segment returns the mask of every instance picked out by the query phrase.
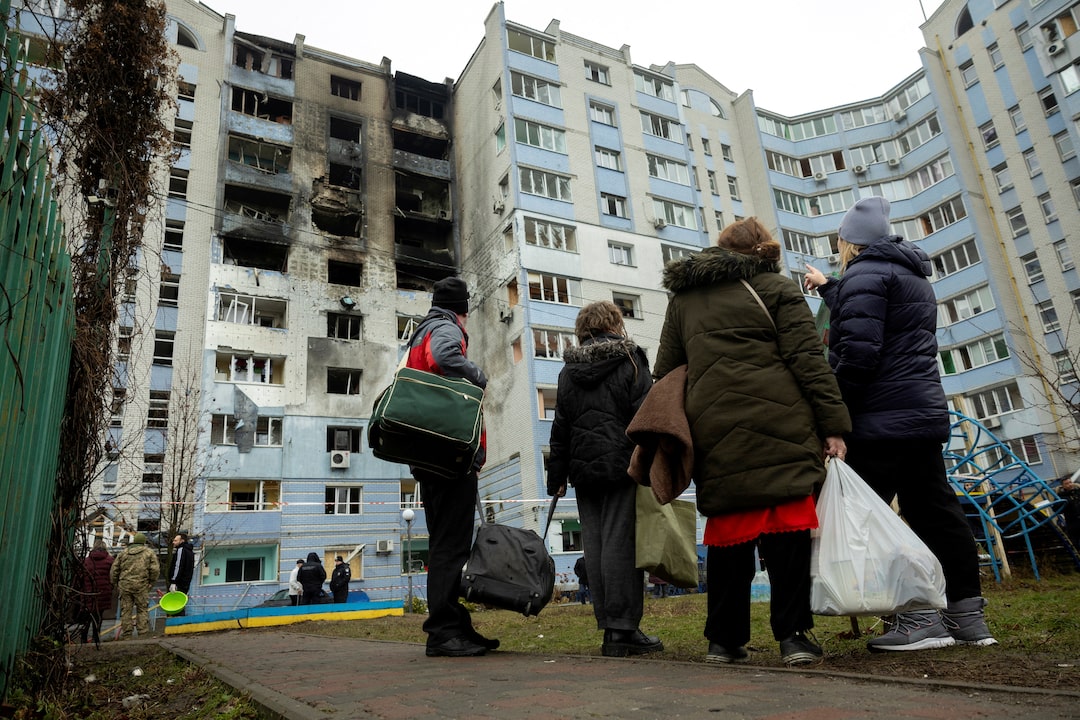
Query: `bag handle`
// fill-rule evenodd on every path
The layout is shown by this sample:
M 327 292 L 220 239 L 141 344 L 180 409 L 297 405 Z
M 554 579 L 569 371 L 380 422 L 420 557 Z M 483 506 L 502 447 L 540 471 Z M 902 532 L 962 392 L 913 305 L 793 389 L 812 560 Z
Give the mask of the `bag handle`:
M 545 540 L 551 524 L 559 495 L 553 495 L 548 509 L 544 532 L 541 536 Z M 476 503 L 479 516 L 482 524 L 488 524 L 485 516 L 479 491 L 476 496 Z
M 759 295 L 750 284 L 744 279 L 740 279 L 740 281 L 747 290 L 748 290 L 755 300 L 765 313 L 769 320 L 771 326 L 776 330 L 775 322 L 770 312 Z

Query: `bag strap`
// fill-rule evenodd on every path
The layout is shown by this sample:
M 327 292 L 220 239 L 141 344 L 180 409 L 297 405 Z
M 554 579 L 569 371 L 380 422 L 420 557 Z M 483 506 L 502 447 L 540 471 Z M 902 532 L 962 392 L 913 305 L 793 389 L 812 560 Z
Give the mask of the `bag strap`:
M 755 300 L 765 313 L 769 320 L 771 326 L 776 330 L 775 322 L 770 312 L 759 295 L 750 284 L 744 279 L 740 279 L 740 281 L 747 290 L 748 290 Z

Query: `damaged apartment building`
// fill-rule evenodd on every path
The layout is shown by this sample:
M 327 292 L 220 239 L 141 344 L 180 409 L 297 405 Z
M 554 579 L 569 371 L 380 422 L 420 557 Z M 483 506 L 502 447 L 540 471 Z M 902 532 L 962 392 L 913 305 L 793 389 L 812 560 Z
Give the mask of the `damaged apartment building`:
M 169 531 L 169 505 L 182 503 L 180 528 L 194 533 L 199 564 L 192 605 L 207 610 L 257 603 L 279 589 L 298 557 L 342 555 L 352 568 L 353 588 L 379 600 L 403 594 L 402 505 L 420 503 L 408 468 L 375 460 L 366 450 L 365 421 L 398 361 L 402 341 L 429 309 L 432 284 L 457 272 L 458 257 L 451 161 L 450 85 L 391 71 L 389 59 L 373 64 L 307 46 L 302 35 L 289 42 L 236 31 L 234 18 L 188 0 L 167 2 L 170 39 L 179 57 L 176 117 L 172 120 L 178 153 L 168 170 L 168 193 L 122 301 L 109 459 L 94 499 L 148 533 Z M 420 512 L 412 549 L 414 565 L 426 557 L 425 526 Z

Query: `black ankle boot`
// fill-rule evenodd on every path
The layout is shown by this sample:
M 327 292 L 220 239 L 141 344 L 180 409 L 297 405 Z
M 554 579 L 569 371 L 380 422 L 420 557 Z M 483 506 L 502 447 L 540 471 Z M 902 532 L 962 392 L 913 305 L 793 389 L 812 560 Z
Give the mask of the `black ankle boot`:
M 605 629 L 604 638 L 602 649 L 602 655 L 606 657 L 625 657 L 629 655 L 639 655 L 663 650 L 663 644 L 657 636 L 648 636 L 639 629 L 629 630 Z

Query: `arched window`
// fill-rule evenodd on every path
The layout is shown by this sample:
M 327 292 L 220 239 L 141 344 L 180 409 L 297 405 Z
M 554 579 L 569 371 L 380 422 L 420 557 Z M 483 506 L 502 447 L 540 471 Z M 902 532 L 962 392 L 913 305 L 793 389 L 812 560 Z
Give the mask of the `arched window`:
M 181 21 L 170 16 L 170 21 L 176 25 L 176 34 L 175 43 L 179 46 L 192 48 L 198 50 L 204 50 L 203 45 L 197 33 Z
M 965 5 L 965 7 L 957 18 L 956 27 L 956 36 L 959 37 L 974 27 L 974 24 L 969 10 Z

